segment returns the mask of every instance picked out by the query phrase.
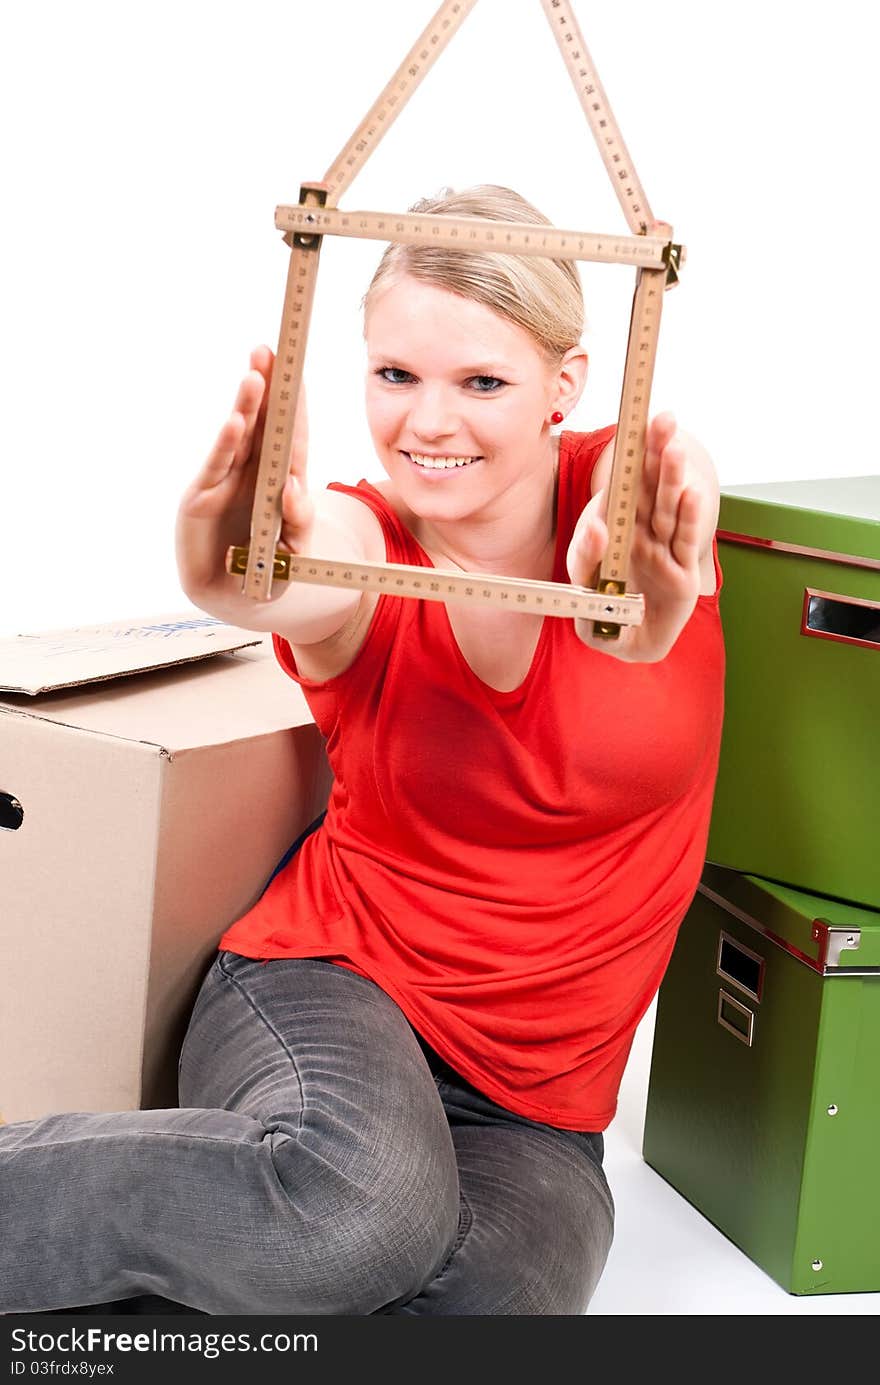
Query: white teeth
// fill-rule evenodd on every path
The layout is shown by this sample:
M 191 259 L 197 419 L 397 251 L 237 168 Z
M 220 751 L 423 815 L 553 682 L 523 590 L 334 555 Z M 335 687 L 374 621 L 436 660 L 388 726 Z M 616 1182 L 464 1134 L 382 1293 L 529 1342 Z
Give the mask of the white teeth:
M 418 465 L 428 469 L 449 469 L 468 465 L 479 458 L 473 457 L 449 457 L 445 458 L 429 457 L 422 454 L 408 453 L 413 461 Z

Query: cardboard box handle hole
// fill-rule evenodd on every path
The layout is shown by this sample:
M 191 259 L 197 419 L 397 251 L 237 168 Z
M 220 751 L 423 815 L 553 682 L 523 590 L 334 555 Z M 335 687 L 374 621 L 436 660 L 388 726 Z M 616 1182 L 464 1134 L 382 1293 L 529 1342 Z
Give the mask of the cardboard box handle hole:
M 20 801 L 13 795 L 0 790 L 0 829 L 15 831 L 23 824 L 24 811 Z

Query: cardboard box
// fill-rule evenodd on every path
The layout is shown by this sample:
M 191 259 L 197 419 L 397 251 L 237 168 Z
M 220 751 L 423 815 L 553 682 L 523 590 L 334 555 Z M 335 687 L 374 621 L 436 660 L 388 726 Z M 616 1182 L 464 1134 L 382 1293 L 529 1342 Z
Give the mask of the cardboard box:
M 722 492 L 718 539 L 725 580 L 719 601 L 727 655 L 724 729 L 706 858 L 716 864 L 874 909 L 880 909 L 878 729 L 880 710 L 880 475 L 730 487 Z
M 152 655 L 119 653 L 128 640 L 37 637 L 54 651 L 55 675 L 66 689 L 35 694 L 0 692 L 0 1095 L 0 1117 L 8 1122 L 60 1111 L 133 1109 L 177 1105 L 177 1060 L 192 1004 L 224 930 L 255 902 L 284 851 L 326 805 L 331 780 L 322 740 L 299 689 L 275 663 L 269 638 L 207 622 L 179 620 L 180 647 L 169 653 L 175 621 L 167 619 L 125 625 L 139 643 L 161 631 L 162 657 L 199 661 L 112 678 L 113 661 L 143 667 Z M 252 646 L 203 658 L 223 643 Z M 0 684 L 8 679 L 0 649 Z
M 877 1099 L 877 1053 L 880 1040 L 880 914 L 709 864 L 683 923 L 659 993 L 643 1143 L 644 1160 L 789 1293 L 815 1295 L 880 1291 L 880 1239 L 877 1235 L 877 1151 L 880 1144 L 880 1106 Z

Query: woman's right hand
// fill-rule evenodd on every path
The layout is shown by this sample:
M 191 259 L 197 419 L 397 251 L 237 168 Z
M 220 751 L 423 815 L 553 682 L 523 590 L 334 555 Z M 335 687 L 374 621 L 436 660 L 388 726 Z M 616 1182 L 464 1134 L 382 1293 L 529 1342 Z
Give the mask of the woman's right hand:
M 248 542 L 274 356 L 268 347 L 260 346 L 250 354 L 250 369 L 240 385 L 233 408 L 204 464 L 183 495 L 178 511 L 175 537 L 178 570 L 182 589 L 197 605 L 205 598 L 235 599 L 241 593 L 226 570 L 227 548 Z M 314 520 L 314 503 L 308 494 L 306 482 L 308 435 L 304 387 L 301 385 L 287 478 L 282 495 L 282 524 L 278 546 L 292 552 L 307 551 Z M 275 584 L 272 600 L 284 593 L 285 584 Z

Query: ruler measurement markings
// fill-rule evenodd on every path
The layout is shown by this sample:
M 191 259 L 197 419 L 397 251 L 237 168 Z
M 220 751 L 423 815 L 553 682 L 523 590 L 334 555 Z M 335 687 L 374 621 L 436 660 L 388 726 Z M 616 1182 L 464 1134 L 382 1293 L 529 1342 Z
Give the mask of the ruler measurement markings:
M 310 249 L 295 245 L 291 249 L 276 359 L 271 378 L 253 503 L 248 564 L 242 585 L 243 593 L 255 599 L 268 600 L 273 579 L 275 546 L 281 526 L 281 496 L 287 476 L 295 422 L 295 415 L 316 280 L 321 241 L 316 237 Z M 316 198 L 321 194 L 307 187 L 303 195 Z
M 323 180 L 328 185 L 328 202 L 334 205 L 343 191 L 353 180 L 424 77 L 475 5 L 476 0 L 446 0 L 418 38 L 360 125 L 332 163 Z
M 528 612 L 569 617 L 578 616 L 618 620 L 621 624 L 639 624 L 643 616 L 643 598 L 637 594 L 603 594 L 591 589 L 566 584 L 488 574 L 475 575 L 392 563 L 344 562 L 279 552 L 275 554 L 275 579 L 366 590 L 388 591 L 403 598 L 413 598 L 504 604 Z M 244 572 L 248 559 L 248 548 L 233 547 L 228 550 L 226 566 L 230 573 Z
M 275 225 L 289 234 L 295 231 L 325 235 L 334 235 L 409 243 L 416 243 L 429 238 L 442 245 L 455 246 L 463 240 L 490 250 L 509 249 L 515 253 L 556 258 L 566 258 L 630 264 L 640 267 L 665 267 L 671 244 L 661 236 L 613 236 L 552 227 L 509 222 L 490 222 L 475 218 L 453 217 L 447 215 L 391 214 L 380 212 L 342 211 L 336 208 L 309 210 L 298 204 L 284 204 L 276 208 Z
M 656 353 L 663 296 L 664 272 L 641 270 L 636 288 L 618 428 L 615 438 L 615 453 L 609 486 L 607 521 L 611 542 L 599 570 L 599 581 L 625 582 L 644 455 L 644 443 L 648 419 L 648 400 Z
M 654 219 L 645 194 L 637 175 L 588 49 L 567 0 L 540 0 L 595 138 L 599 150 L 630 228 L 635 232 L 645 232 Z

